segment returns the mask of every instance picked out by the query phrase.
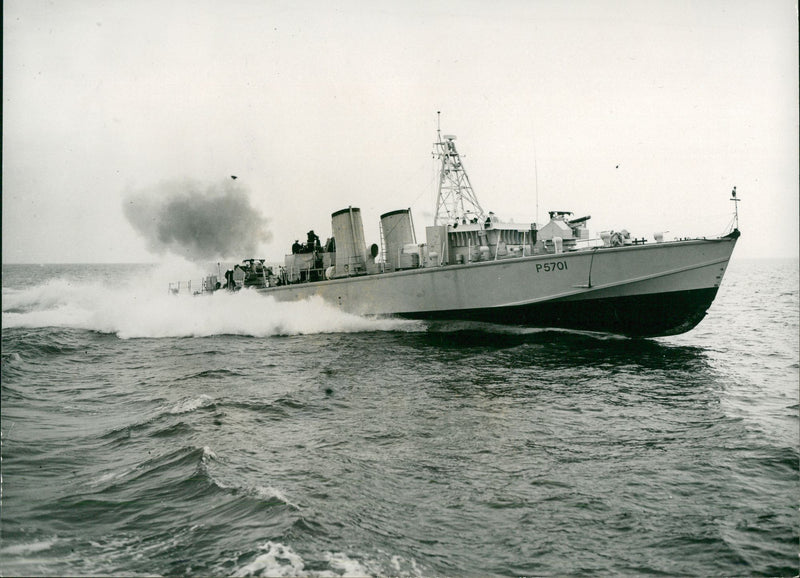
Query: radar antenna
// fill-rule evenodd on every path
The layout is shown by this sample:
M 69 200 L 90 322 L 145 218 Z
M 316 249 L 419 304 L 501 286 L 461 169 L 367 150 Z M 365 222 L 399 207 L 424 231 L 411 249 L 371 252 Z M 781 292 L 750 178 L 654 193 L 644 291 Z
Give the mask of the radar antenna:
M 461 221 L 484 220 L 486 215 L 478 202 L 455 145 L 456 135 L 442 135 L 438 124 L 440 112 L 437 112 L 437 132 L 438 140 L 435 144 L 435 154 L 441 161 L 436 209 L 434 224 L 439 224 L 443 221 L 449 223 Z

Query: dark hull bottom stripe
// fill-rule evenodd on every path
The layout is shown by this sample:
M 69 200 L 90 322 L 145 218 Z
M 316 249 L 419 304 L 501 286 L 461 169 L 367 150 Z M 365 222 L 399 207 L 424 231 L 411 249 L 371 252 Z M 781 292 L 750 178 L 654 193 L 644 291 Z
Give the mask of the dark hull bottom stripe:
M 553 327 L 614 333 L 635 337 L 650 337 L 680 334 L 690 330 L 703 319 L 717 292 L 717 288 L 610 298 L 590 299 L 575 301 L 554 301 L 517 306 L 477 309 L 419 312 L 400 315 L 407 318 L 433 320 L 467 320 L 534 327 Z

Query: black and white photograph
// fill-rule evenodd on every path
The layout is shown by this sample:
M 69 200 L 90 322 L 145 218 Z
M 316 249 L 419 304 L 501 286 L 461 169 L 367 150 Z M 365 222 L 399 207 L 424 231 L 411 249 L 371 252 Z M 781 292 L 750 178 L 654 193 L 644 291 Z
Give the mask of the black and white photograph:
M 170 0 L 7 0 L 3 2 L 2 145 L 2 310 L 0 426 L 0 576 L 788 576 L 800 575 L 800 87 L 797 0 Z

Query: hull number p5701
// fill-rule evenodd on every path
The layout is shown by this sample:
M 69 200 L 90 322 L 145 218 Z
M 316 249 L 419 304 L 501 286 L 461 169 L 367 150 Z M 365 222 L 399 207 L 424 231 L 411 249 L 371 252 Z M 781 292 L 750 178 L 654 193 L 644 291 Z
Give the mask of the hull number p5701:
M 551 272 L 564 270 L 568 270 L 567 262 L 563 260 L 559 261 L 540 263 L 536 263 L 536 272 Z

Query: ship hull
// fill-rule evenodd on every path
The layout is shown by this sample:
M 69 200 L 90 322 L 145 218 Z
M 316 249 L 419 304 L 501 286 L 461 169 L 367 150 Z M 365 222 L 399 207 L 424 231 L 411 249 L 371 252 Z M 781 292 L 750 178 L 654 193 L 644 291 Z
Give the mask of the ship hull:
M 563 328 L 612 333 L 634 337 L 649 337 L 675 335 L 691 330 L 704 318 L 717 293 L 717 288 L 702 289 L 653 294 L 635 294 L 627 296 L 604 298 L 589 298 L 576 301 L 564 300 L 555 300 L 524 305 L 483 309 L 422 312 L 402 315 L 407 318 L 426 320 L 466 320 L 518 326 Z
M 456 319 L 535 327 L 553 327 L 599 331 L 639 337 L 670 335 L 687 332 L 703 319 L 717 292 L 738 236 L 738 232 L 727 237 L 597 249 L 410 270 L 262 289 L 279 301 L 301 300 L 317 296 L 345 311 L 361 315 L 395 316 L 414 319 Z

